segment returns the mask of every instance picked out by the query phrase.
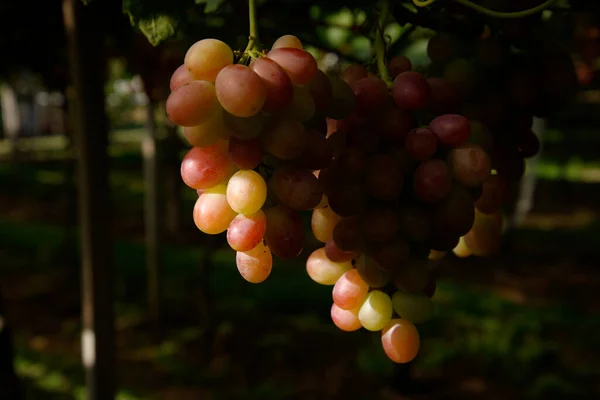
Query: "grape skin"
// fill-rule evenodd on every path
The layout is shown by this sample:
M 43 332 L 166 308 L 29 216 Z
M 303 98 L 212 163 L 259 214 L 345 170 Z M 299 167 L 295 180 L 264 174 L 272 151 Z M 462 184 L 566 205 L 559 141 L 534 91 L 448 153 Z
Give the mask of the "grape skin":
M 170 120 L 175 124 L 186 127 L 199 125 L 206 121 L 219 108 L 219 102 L 217 99 L 215 85 L 209 82 L 196 80 L 180 86 L 171 93 L 167 99 L 166 104 L 166 110 Z
M 233 63 L 233 53 L 230 47 L 225 43 L 216 39 L 202 39 L 190 47 L 186 53 L 184 63 L 191 74 L 196 80 L 205 80 L 211 82 L 215 82 L 218 73 L 225 67 Z
M 284 35 L 278 38 L 272 45 L 272 49 L 283 48 L 290 48 L 303 49 L 302 42 L 296 36 L 287 34 L 289 35 Z
M 236 251 L 248 251 L 259 245 L 265 235 L 266 229 L 266 216 L 264 212 L 259 210 L 257 213 L 246 216 L 241 214 L 238 215 L 232 220 L 227 229 L 227 241 L 231 248 Z
M 326 256 L 324 248 L 319 248 L 312 253 L 307 260 L 306 266 L 309 277 L 314 281 L 322 285 L 334 285 L 341 276 L 352 268 L 352 264 L 349 262 L 339 263 L 335 263 L 329 260 Z
M 303 85 L 309 83 L 315 76 L 318 69 L 316 61 L 311 54 L 303 50 L 294 48 L 276 48 L 268 52 L 267 57 L 275 61 L 284 69 L 294 85 Z
M 261 175 L 252 170 L 240 170 L 231 177 L 227 185 L 227 199 L 232 209 L 241 214 L 248 215 L 258 212 L 266 201 L 267 193 L 267 187 L 265 182 Z
M 392 319 L 382 331 L 382 342 L 383 348 L 387 356 L 393 361 L 397 363 L 407 363 L 411 361 L 417 356 L 420 346 L 420 340 L 418 332 L 415 326 L 410 322 L 403 319 Z
M 266 280 L 270 274 L 272 269 L 272 257 L 271 252 L 267 246 L 261 241 L 258 246 L 251 250 L 246 252 L 236 252 L 236 265 L 241 276 L 247 281 L 251 283 L 260 283 Z
M 262 81 L 265 88 L 265 100 L 263 107 L 264 111 L 272 113 L 278 112 L 283 110 L 292 102 L 293 94 L 293 87 L 292 82 L 282 67 L 273 60 L 267 57 L 261 57 L 252 61 L 249 67 L 259 76 Z
M 266 99 L 266 89 L 262 82 L 261 78 L 250 68 L 243 65 L 236 64 L 227 66 L 220 71 L 216 78 L 215 86 L 217 99 L 226 111 L 238 117 L 250 117 L 258 113 L 262 108 Z
M 171 77 L 170 84 L 170 90 L 173 91 L 179 87 L 185 84 L 189 83 L 194 80 L 192 75 L 184 64 L 180 65 L 174 72 Z
M 358 317 L 363 327 L 370 331 L 380 331 L 390 322 L 393 312 L 391 299 L 386 293 L 376 290 L 370 292 L 359 310 Z
M 332 238 L 334 230 L 337 224 L 342 218 L 342 217 L 337 214 L 328 206 L 315 209 L 312 213 L 311 224 L 313 235 L 317 240 L 323 243 L 328 242 Z
M 337 327 L 343 331 L 348 332 L 356 331 L 363 327 L 361 323 L 358 318 L 359 309 L 349 310 L 345 310 L 339 307 L 334 303 L 331 308 L 331 318 L 334 323 Z
M 361 306 L 367 295 L 368 294 L 369 286 L 360 276 L 360 275 L 356 269 L 350 269 L 339 278 L 335 284 L 332 292 L 333 302 L 339 307 L 346 310 L 351 310 Z
M 195 189 L 208 189 L 226 181 L 233 172 L 233 165 L 230 160 L 228 154 L 226 141 L 221 140 L 216 143 L 207 147 L 195 147 L 188 151 L 183 160 L 181 166 L 181 173 L 184 183 L 188 186 Z
M 236 216 L 236 212 L 232 210 L 227 201 L 226 194 L 226 185 L 218 185 L 216 187 L 206 190 L 200 195 L 195 204 L 193 211 L 193 219 L 198 229 L 204 233 L 213 235 L 225 232 L 232 221 Z

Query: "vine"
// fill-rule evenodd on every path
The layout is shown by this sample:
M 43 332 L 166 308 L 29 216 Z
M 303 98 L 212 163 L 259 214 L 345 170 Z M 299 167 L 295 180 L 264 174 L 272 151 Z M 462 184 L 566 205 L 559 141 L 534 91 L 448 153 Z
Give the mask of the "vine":
M 384 32 L 385 23 L 389 13 L 389 4 L 388 0 L 382 0 L 380 3 L 380 12 L 376 27 L 376 31 L 375 46 L 377 67 L 380 79 L 381 78 L 390 88 L 392 84 L 392 80 L 389 73 L 386 60 L 386 44 Z
M 249 29 L 249 33 L 248 42 L 247 46 L 242 55 L 239 61 L 240 64 L 246 64 L 249 60 L 261 57 L 262 53 L 260 49 L 260 44 L 258 30 L 256 7 L 256 0 L 248 0 Z
M 548 0 L 535 7 L 517 12 L 501 12 L 492 10 L 468 0 L 453 0 L 456 2 L 464 6 L 472 9 L 482 14 L 496 18 L 512 19 L 523 18 L 538 13 L 547 9 L 553 5 L 557 0 Z M 426 7 L 436 2 L 438 0 L 413 0 L 414 5 L 421 8 Z

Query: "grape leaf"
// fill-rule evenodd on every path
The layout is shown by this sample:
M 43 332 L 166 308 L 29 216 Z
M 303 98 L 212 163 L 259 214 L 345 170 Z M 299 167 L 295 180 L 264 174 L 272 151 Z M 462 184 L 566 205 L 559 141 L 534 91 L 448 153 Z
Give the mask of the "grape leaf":
M 137 26 L 142 32 L 153 46 L 156 46 L 166 39 L 174 35 L 176 31 L 176 23 L 169 15 L 157 15 L 150 18 L 142 19 L 138 21 Z
M 225 0 L 195 0 L 196 4 L 205 4 L 204 12 L 207 13 L 211 13 L 216 11 L 221 5 Z

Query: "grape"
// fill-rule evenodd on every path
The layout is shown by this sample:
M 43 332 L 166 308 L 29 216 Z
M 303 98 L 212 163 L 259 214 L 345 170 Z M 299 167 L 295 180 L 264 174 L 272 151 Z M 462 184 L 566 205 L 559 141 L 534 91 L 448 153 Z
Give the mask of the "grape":
M 448 252 L 447 251 L 443 251 L 431 250 L 428 256 L 428 260 L 435 261 L 440 261 L 446 257 Z
M 430 278 L 427 284 L 423 290 L 423 295 L 424 293 L 427 297 L 432 298 L 435 294 L 437 290 L 437 282 L 435 277 L 430 277 Z
M 471 228 L 473 224 L 475 216 L 474 211 L 474 203 L 471 194 L 463 187 L 459 185 L 454 185 L 448 196 L 442 201 L 436 204 L 432 218 L 434 222 L 434 226 L 439 230 L 449 234 L 461 236 L 467 233 Z
M 365 114 L 371 114 L 385 104 L 388 99 L 388 89 L 386 84 L 382 79 L 375 77 L 365 77 L 351 84 L 351 85 L 356 97 L 356 111 Z
M 344 149 L 333 161 L 329 169 L 335 181 L 343 181 L 359 179 L 365 173 L 365 169 L 367 165 L 367 156 L 364 150 L 358 147 L 350 147 Z
M 427 109 L 437 115 L 456 112 L 460 109 L 461 101 L 460 94 L 455 85 L 454 85 L 445 79 L 441 78 L 437 78 L 428 78 L 427 82 L 431 90 L 431 97 Z
M 260 244 L 266 232 L 266 217 L 263 211 L 259 210 L 257 213 L 246 216 L 239 214 L 232 220 L 227 230 L 227 240 L 229 245 L 233 250 L 242 252 L 251 250 Z
M 370 331 L 377 331 L 381 330 L 390 322 L 393 312 L 391 299 L 386 293 L 376 290 L 370 292 L 359 310 L 358 317 L 363 327 Z
M 222 183 L 226 182 L 233 172 L 233 165 L 230 160 L 228 154 L 228 143 L 224 140 L 220 140 L 213 145 L 206 147 L 195 147 L 188 151 L 183 160 L 181 166 L 181 175 L 184 182 L 187 186 L 196 189 L 207 189 Z
M 415 160 L 424 161 L 432 157 L 435 153 L 437 149 L 437 138 L 428 128 L 419 128 L 409 132 L 406 138 L 405 151 L 408 156 Z
M 267 191 L 267 186 L 262 176 L 253 170 L 240 170 L 231 177 L 227 185 L 227 199 L 232 209 L 241 214 L 248 215 L 258 212 L 266 201 Z
M 427 50 L 427 54 L 430 59 L 435 63 L 443 64 L 451 60 L 454 56 L 456 52 L 456 47 L 457 47 L 455 38 L 451 34 L 445 33 L 439 33 L 431 38 L 428 43 Z
M 325 113 L 328 117 L 339 120 L 348 117 L 354 109 L 356 105 L 356 101 L 354 93 L 351 87 L 344 81 L 340 78 L 335 76 L 330 76 L 330 78 L 332 89 L 332 100 Z
M 453 249 L 453 252 L 457 257 L 462 258 L 466 258 L 472 255 L 471 251 L 468 247 L 465 242 L 464 237 L 460 237 L 458 245 Z
M 252 61 L 249 67 L 261 78 L 266 92 L 266 96 L 263 108 L 266 112 L 272 113 L 281 111 L 287 107 L 292 101 L 293 95 L 293 87 L 290 79 L 283 68 L 277 62 L 267 57 L 261 57 Z
M 407 71 L 399 75 L 394 79 L 393 86 L 391 90 L 392 96 L 395 103 L 399 107 L 407 110 L 414 111 L 419 110 L 425 107 L 431 96 L 431 91 L 425 78 L 417 72 Z
M 355 251 L 360 249 L 363 243 L 362 224 L 361 218 L 356 216 L 341 219 L 334 227 L 331 238 L 335 243 L 338 248 L 344 251 Z
M 366 172 L 366 181 L 368 192 L 372 197 L 381 200 L 393 200 L 399 197 L 403 187 L 404 178 L 399 165 L 390 154 L 377 154 L 369 160 Z
M 332 237 L 333 231 L 337 224 L 342 218 L 337 214 L 328 206 L 315 209 L 312 213 L 311 225 L 313 234 L 316 239 L 321 242 L 324 243 L 328 242 Z
M 400 363 L 407 363 L 411 361 L 417 356 L 420 345 L 420 341 L 418 332 L 415 326 L 410 322 L 403 319 L 392 319 L 382 331 L 382 342 L 383 348 L 386 354 L 393 362 Z
M 505 149 L 495 148 L 493 153 L 492 166 L 494 166 L 498 173 L 508 180 L 510 182 L 517 182 L 522 178 L 525 172 L 525 161 L 521 154 L 519 154 L 518 149 L 509 148 Z
M 523 158 L 527 158 L 532 157 L 539 153 L 541 146 L 540 142 L 536 134 L 531 131 L 523 132 L 519 137 L 518 142 L 519 153 Z
M 407 205 L 401 209 L 399 213 L 399 223 L 400 231 L 405 238 L 414 241 L 424 241 L 430 236 L 431 231 L 429 215 L 423 207 L 415 205 Z
M 492 149 L 493 145 L 493 139 L 490 131 L 485 125 L 480 122 L 475 120 L 470 120 L 471 133 L 469 137 L 468 142 L 479 145 L 484 151 L 488 152 Z
M 476 82 L 474 79 L 475 73 L 471 64 L 466 60 L 462 58 L 458 58 L 449 63 L 444 70 L 443 76 L 445 80 L 452 84 L 459 91 L 461 95 L 466 96 L 471 93 Z
M 464 242 L 471 251 L 473 255 L 480 256 L 487 256 L 495 253 L 500 250 L 502 227 L 502 218 L 500 213 L 496 213 L 487 215 L 476 210 L 475 215 L 475 221 L 472 228 L 464 237 Z
M 337 327 L 343 331 L 350 332 L 354 331 L 359 330 L 362 326 L 358 318 L 358 313 L 359 309 L 351 310 L 345 310 L 340 308 L 335 304 L 333 304 L 331 310 L 331 316 L 332 320 Z
M 171 121 L 175 124 L 182 126 L 192 126 L 199 125 L 207 120 L 218 110 L 219 106 L 215 90 L 215 85 L 206 81 L 193 81 L 175 89 L 169 96 L 166 102 L 166 111 Z
M 382 136 L 383 141 L 391 145 L 404 145 L 406 136 L 415 126 L 415 121 L 412 115 L 406 111 L 394 106 L 395 107 L 387 107 L 382 114 L 378 116 L 377 126 Z
M 503 61 L 507 50 L 504 45 L 500 40 L 493 38 L 489 38 L 478 43 L 476 51 L 476 61 L 485 67 L 492 67 L 499 66 Z
M 265 237 L 266 242 L 273 254 L 284 260 L 293 258 L 299 255 L 303 249 L 305 243 L 303 226 L 300 214 L 280 204 L 276 206 L 268 209 L 265 212 L 267 219 L 267 225 Z
M 266 97 L 266 89 L 260 77 L 252 70 L 246 66 L 237 64 L 227 66 L 222 69 L 217 76 L 215 84 L 217 98 L 226 111 L 238 117 L 249 117 L 258 113 L 263 107 Z
M 248 252 L 236 252 L 236 262 L 239 273 L 245 280 L 251 283 L 260 283 L 266 280 L 270 274 L 272 269 L 272 257 L 271 252 L 267 246 L 266 247 L 261 240 L 257 246 Z
M 327 74 L 320 70 L 318 70 L 316 75 L 314 79 L 308 84 L 308 88 L 312 98 L 314 101 L 316 109 L 319 113 L 325 113 L 330 105 L 332 101 L 333 97 L 333 90 L 331 81 Z
M 277 199 L 286 206 L 296 210 L 309 210 L 315 208 L 320 202 L 323 195 L 323 191 L 319 180 L 314 176 L 310 170 L 292 166 L 288 166 L 276 170 L 269 182 L 269 187 Z
M 403 267 L 408 262 L 410 255 L 410 249 L 408 244 L 403 238 L 396 238 L 371 248 L 371 255 L 379 268 L 385 271 L 393 271 Z
M 321 133 L 314 130 L 306 130 L 307 143 L 304 151 L 295 162 L 299 165 L 314 170 L 318 170 L 327 167 L 330 163 L 333 156 L 333 148 L 331 142 L 326 139 Z
M 250 170 L 256 168 L 261 162 L 263 154 L 261 141 L 257 139 L 241 140 L 234 137 L 229 141 L 229 154 L 232 161 L 239 169 L 246 170 Z
M 186 139 L 192 146 L 199 147 L 205 147 L 213 145 L 219 141 L 219 139 L 228 139 L 231 134 L 229 130 L 226 126 L 223 119 L 223 110 L 219 107 L 214 114 L 201 124 L 196 126 L 188 127 L 183 127 L 183 133 Z
M 344 81 L 349 85 L 351 85 L 355 82 L 368 76 L 368 70 L 364 66 L 357 64 L 351 64 L 341 73 L 340 78 Z
M 391 75 L 394 79 L 398 75 L 404 72 L 408 71 L 412 71 L 413 67 L 411 61 L 408 57 L 404 56 L 397 56 L 391 58 L 388 63 L 388 67 Z
M 393 284 L 399 289 L 408 293 L 419 293 L 423 291 L 429 280 L 429 274 L 423 260 L 412 260 L 400 268 L 396 269 L 393 274 L 392 277 Z
M 173 91 L 177 89 L 177 88 L 194 80 L 193 76 L 191 74 L 185 65 L 185 63 L 177 68 L 174 72 L 171 77 L 170 84 L 170 90 Z
M 328 259 L 334 262 L 343 262 L 350 261 L 357 257 L 358 253 L 355 251 L 345 251 L 340 249 L 335 243 L 331 237 L 326 243 L 325 248 L 325 252 Z
M 356 215 L 366 211 L 368 199 L 365 186 L 362 182 L 355 181 L 341 184 L 339 183 L 333 187 L 328 195 L 329 204 L 333 211 L 342 216 L 345 217 Z
M 267 119 L 265 115 L 261 113 L 256 114 L 250 117 L 237 117 L 223 110 L 223 120 L 225 125 L 232 135 L 240 139 L 245 140 L 253 139 L 259 137 L 265 126 Z
M 464 116 L 456 114 L 445 114 L 434 119 L 429 123 L 429 128 L 438 138 L 442 145 L 454 147 L 459 145 L 467 141 L 470 135 L 470 127 L 469 120 Z
M 482 193 L 478 200 L 474 203 L 477 210 L 486 214 L 492 214 L 499 210 L 506 196 L 507 186 L 508 185 L 505 179 L 500 175 L 491 175 L 487 180 L 483 182 Z
M 448 164 L 452 172 L 454 179 L 463 185 L 469 187 L 475 187 L 480 185 L 490 176 L 491 170 L 491 160 L 485 151 L 477 145 L 471 143 L 467 143 L 458 146 L 448 152 Z
M 418 293 L 414 294 L 397 291 L 392 297 L 392 303 L 394 311 L 404 320 L 407 320 L 415 324 L 426 322 L 432 317 L 434 309 L 433 303 L 429 297 L 422 293 Z
M 216 39 L 204 39 L 197 42 L 189 48 L 185 56 L 185 65 L 193 77 L 197 80 L 205 80 L 211 82 L 215 82 L 218 73 L 225 67 L 233 63 L 233 53 L 230 47 L 225 43 Z
M 360 275 L 356 269 L 350 269 L 341 276 L 334 285 L 332 295 L 334 303 L 339 307 L 346 310 L 352 310 L 361 306 L 367 295 L 369 290 L 369 286 L 360 276 Z
M 432 203 L 442 200 L 450 191 L 452 182 L 450 172 L 448 166 L 444 161 L 437 159 L 431 159 L 420 164 L 417 168 L 413 177 L 413 188 L 416 196 L 425 202 Z
M 309 53 L 303 50 L 294 48 L 276 48 L 268 52 L 267 57 L 278 63 L 285 71 L 294 85 L 303 85 L 309 83 L 315 76 L 318 69 L 317 64 L 313 56 Z
M 310 93 L 309 88 L 304 86 L 293 86 L 293 96 L 292 101 L 283 115 L 301 122 L 307 122 L 314 116 L 316 107 L 313 98 Z
M 303 46 L 301 41 L 296 36 L 292 35 L 284 35 L 280 37 L 272 44 L 272 49 L 281 48 L 290 48 L 303 49 Z
M 231 222 L 237 216 L 228 204 L 225 192 L 226 186 L 222 184 L 206 190 L 200 195 L 195 204 L 193 212 L 193 218 L 198 229 L 207 234 L 219 234 L 225 231 Z
M 303 152 L 306 146 L 307 140 L 305 129 L 301 123 L 295 120 L 288 118 L 279 118 L 266 128 L 262 138 L 264 147 L 267 152 L 280 159 L 285 160 L 293 159 L 300 156 Z
M 363 253 L 359 255 L 356 261 L 356 269 L 364 281 L 372 288 L 382 288 L 390 282 L 392 276 L 390 272 L 379 268 L 374 259 L 369 255 Z
M 396 210 L 390 207 L 378 207 L 367 211 L 364 217 L 364 222 L 363 227 L 365 236 L 368 241 L 375 243 L 385 242 L 392 239 L 399 229 L 399 222 Z
M 306 264 L 307 272 L 310 278 L 317 283 L 324 285 L 334 285 L 343 274 L 352 269 L 352 265 L 350 262 L 338 263 L 332 262 L 326 257 L 324 248 L 319 248 L 312 253 L 308 258 Z

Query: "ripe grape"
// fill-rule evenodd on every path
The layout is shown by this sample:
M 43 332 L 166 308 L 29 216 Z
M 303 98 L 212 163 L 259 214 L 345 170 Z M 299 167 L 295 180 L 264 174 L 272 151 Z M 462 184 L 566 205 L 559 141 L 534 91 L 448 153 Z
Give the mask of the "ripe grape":
M 417 356 L 420 345 L 420 340 L 418 332 L 415 326 L 409 321 L 402 319 L 392 319 L 382 331 L 382 342 L 383 348 L 387 356 L 393 361 L 397 363 L 407 363 L 411 361 Z
M 329 241 L 337 224 L 342 218 L 342 217 L 337 214 L 328 206 L 315 209 L 312 213 L 311 225 L 314 238 L 321 242 L 325 243 Z
M 362 327 L 361 323 L 358 318 L 359 309 L 349 310 L 345 310 L 339 307 L 334 303 L 331 308 L 331 317 L 333 322 L 337 327 L 343 331 L 350 332 L 358 330 Z
M 346 310 L 351 310 L 361 306 L 367 295 L 369 290 L 369 286 L 360 276 L 360 275 L 356 269 L 350 269 L 341 276 L 334 285 L 332 295 L 334 303 L 339 307 Z
M 303 249 L 305 244 L 304 232 L 301 217 L 298 211 L 292 210 L 280 204 L 266 210 L 267 224 L 265 238 L 266 242 L 273 254 L 282 259 L 290 259 L 299 255 Z
M 383 329 L 390 322 L 393 312 L 391 299 L 386 293 L 376 290 L 370 292 L 359 310 L 358 317 L 363 327 L 370 331 L 378 331 Z
M 334 186 L 329 190 L 328 197 L 329 204 L 332 210 L 343 217 L 351 216 L 359 214 L 366 210 L 368 203 L 368 198 L 364 182 L 353 181 L 351 182 L 334 184 Z
M 206 147 L 195 147 L 188 151 L 183 160 L 181 166 L 181 175 L 184 182 L 187 186 L 196 189 L 207 189 L 226 182 L 233 172 L 233 165 L 230 160 L 228 154 L 228 144 L 225 140 L 220 140 L 213 145 Z
M 206 190 L 198 197 L 193 210 L 193 219 L 198 229 L 207 234 L 219 234 L 225 231 L 236 216 L 236 212 L 232 210 L 227 201 L 226 194 L 226 185 L 222 184 Z
M 168 97 L 166 103 L 166 110 L 170 120 L 175 124 L 188 127 L 202 124 L 213 114 L 218 110 L 219 106 L 215 89 L 215 85 L 209 82 L 196 80 L 178 87 Z
M 215 87 L 218 100 L 226 111 L 238 117 L 249 117 L 258 113 L 263 107 L 266 97 L 266 89 L 260 77 L 251 69 L 243 65 L 237 64 L 224 67 L 219 73 L 216 78 Z
M 457 257 L 462 258 L 466 258 L 472 255 L 472 252 L 468 247 L 465 242 L 464 237 L 460 237 L 458 245 L 453 249 L 453 252 Z
M 267 57 L 278 63 L 285 71 L 294 85 L 303 85 L 309 83 L 315 76 L 318 69 L 317 64 L 313 56 L 309 53 L 303 50 L 295 48 L 276 48 L 268 52 Z
M 312 253 L 307 259 L 306 266 L 309 277 L 316 282 L 323 285 L 334 285 L 343 274 L 352 269 L 352 265 L 350 262 L 338 263 L 333 262 L 326 257 L 324 248 L 319 248 Z
M 418 242 L 426 240 L 431 235 L 430 219 L 427 210 L 421 205 L 405 205 L 399 212 L 399 225 L 401 234 L 407 239 Z
M 408 71 L 412 71 L 413 66 L 411 61 L 408 57 L 404 56 L 395 56 L 390 59 L 388 63 L 388 68 L 392 77 L 394 78 L 398 75 L 404 72 Z
M 456 114 L 444 114 L 446 115 L 439 116 L 432 120 L 429 125 L 429 129 L 435 134 L 443 145 L 453 147 L 457 146 L 467 141 L 470 135 L 470 127 L 469 120 L 464 116 Z
M 356 261 L 356 269 L 364 281 L 372 288 L 383 288 L 390 282 L 392 275 L 390 272 L 379 268 L 372 256 L 363 253 L 359 255 Z
M 277 199 L 286 206 L 296 210 L 309 210 L 315 208 L 321 201 L 323 194 L 321 184 L 318 179 L 314 176 L 310 170 L 298 167 L 288 166 L 276 170 L 269 182 L 269 187 Z
M 415 127 L 415 121 L 413 116 L 407 111 L 394 106 L 386 107 L 386 109 L 378 116 L 377 127 L 381 134 L 382 140 L 388 144 L 395 146 L 396 145 L 404 145 L 406 137 L 411 130 Z
M 406 240 L 399 238 L 395 238 L 388 241 L 374 246 L 370 249 L 373 259 L 379 268 L 385 271 L 392 271 L 403 267 L 408 261 L 410 257 L 410 248 Z
M 477 145 L 470 143 L 466 143 L 453 148 L 448 154 L 448 164 L 452 172 L 453 178 L 465 186 L 470 187 L 475 187 L 480 185 L 490 176 L 491 170 L 491 160 L 485 151 Z
M 328 117 L 339 120 L 348 117 L 354 109 L 356 105 L 356 100 L 352 89 L 345 81 L 340 78 L 332 75 L 330 78 L 332 90 L 332 100 L 325 113 Z
M 460 94 L 455 85 L 449 82 L 447 79 L 433 77 L 426 80 L 431 90 L 431 97 L 428 106 L 428 110 L 437 115 L 448 113 L 455 113 L 460 109 L 461 103 L 461 99 Z
M 351 85 L 355 82 L 368 76 L 368 72 L 367 68 L 361 65 L 357 64 L 351 64 L 340 74 L 340 78 L 344 81 L 349 85 Z
M 391 91 L 393 99 L 396 105 L 401 108 L 412 111 L 420 110 L 425 107 L 431 96 L 431 90 L 425 78 L 419 73 L 411 71 L 407 71 L 400 74 L 394 79 L 393 86 Z
M 403 187 L 404 178 L 400 166 L 392 156 L 388 154 L 377 154 L 369 160 L 367 167 L 365 179 L 369 195 L 380 200 L 393 200 L 399 197 Z
M 272 257 L 270 249 L 261 241 L 256 247 L 246 252 L 236 252 L 236 262 L 239 273 L 245 280 L 251 283 L 260 283 L 266 280 L 270 274 L 272 269 Z
M 356 111 L 361 113 L 368 114 L 372 113 L 384 105 L 388 99 L 388 89 L 386 84 L 382 79 L 375 77 L 365 77 L 351 84 L 351 86 L 355 94 L 356 102 Z
M 508 186 L 507 181 L 500 175 L 491 175 L 487 180 L 483 182 L 481 197 L 474 203 L 477 210 L 485 214 L 492 214 L 499 210 L 506 197 L 506 193 Z
M 266 94 L 266 96 L 263 108 L 266 112 L 272 113 L 281 111 L 287 107 L 292 101 L 293 95 L 293 87 L 292 82 L 282 67 L 275 61 L 267 57 L 261 57 L 252 61 L 249 67 L 261 78 Z
M 448 166 L 444 161 L 437 159 L 431 159 L 420 164 L 415 171 L 413 178 L 413 186 L 415 194 L 419 199 L 429 203 L 433 203 L 442 200 L 449 192 L 451 188 L 452 180 Z
M 467 189 L 460 185 L 454 185 L 446 198 L 442 201 L 436 204 L 433 213 L 432 218 L 434 227 L 439 231 L 453 235 L 461 236 L 467 233 L 471 228 L 473 224 L 475 216 L 474 209 L 474 201 L 472 196 Z
M 398 290 L 392 297 L 392 303 L 394 311 L 404 320 L 408 320 L 414 324 L 422 323 L 427 321 L 432 317 L 434 309 L 433 303 L 429 297 L 423 293 L 406 293 Z
M 326 243 L 325 247 L 325 251 L 327 258 L 334 262 L 343 262 L 350 261 L 357 257 L 358 253 L 355 251 L 345 251 L 340 249 L 335 243 L 331 237 Z
M 229 155 L 232 161 L 239 169 L 246 170 L 250 170 L 256 168 L 261 162 L 263 155 L 262 144 L 259 139 L 241 140 L 234 137 L 229 141 Z
M 207 147 L 217 143 L 221 139 L 228 139 L 230 136 L 230 131 L 226 126 L 223 119 L 223 110 L 219 107 L 216 112 L 200 125 L 183 128 L 183 134 L 188 142 L 193 146 L 198 147 Z
M 266 201 L 267 193 L 267 186 L 262 176 L 255 171 L 251 170 L 240 170 L 231 177 L 227 185 L 227 199 L 232 209 L 241 214 L 248 215 L 258 212 Z
M 399 289 L 408 293 L 418 293 L 422 292 L 429 282 L 429 274 L 425 265 L 423 265 L 426 261 L 413 259 L 403 266 L 394 271 L 392 277 L 393 284 Z
M 414 160 L 420 161 L 424 161 L 432 157 L 436 153 L 437 147 L 437 138 L 428 128 L 418 128 L 408 133 L 406 138 L 405 151 L 408 156 Z
M 272 48 L 272 49 L 281 48 L 290 48 L 303 49 L 303 46 L 301 41 L 296 36 L 287 34 L 289 35 L 284 35 L 280 37 L 273 43 Z
M 344 251 L 354 251 L 358 250 L 362 247 L 363 241 L 362 222 L 361 217 L 356 216 L 341 219 L 334 227 L 331 237 L 338 248 Z
M 237 117 L 223 110 L 223 116 L 222 118 L 226 127 L 231 133 L 231 135 L 243 140 L 253 139 L 259 137 L 265 127 L 267 118 L 262 112 L 249 117 Z
M 173 91 L 179 87 L 185 84 L 189 83 L 195 79 L 193 77 L 185 65 L 183 64 L 177 68 L 174 72 L 171 77 L 170 84 L 170 90 Z
M 369 242 L 376 243 L 385 242 L 392 239 L 396 234 L 399 228 L 399 222 L 396 210 L 391 207 L 386 207 L 384 206 L 371 209 L 365 213 L 363 227 L 365 236 Z
M 489 214 L 484 214 L 476 210 L 475 215 L 475 220 L 471 229 L 464 237 L 464 242 L 474 255 L 479 256 L 487 256 L 495 253 L 500 250 L 502 227 L 502 218 L 500 213 Z
M 315 103 L 311 95 L 308 87 L 304 86 L 299 86 L 293 85 L 293 96 L 292 101 L 286 109 L 284 115 L 300 122 L 307 122 L 314 116 L 316 108 Z
M 225 43 L 216 39 L 204 39 L 197 42 L 189 48 L 185 56 L 185 65 L 193 77 L 197 80 L 205 80 L 211 82 L 215 82 L 218 73 L 225 67 L 233 63 L 233 53 L 230 47 Z
M 262 138 L 264 148 L 267 152 L 280 159 L 285 160 L 293 159 L 300 156 L 303 152 L 306 146 L 307 140 L 306 132 L 304 126 L 299 122 L 293 119 L 284 117 L 279 118 L 266 128 Z
M 476 120 L 469 121 L 471 129 L 471 133 L 469 137 L 468 142 L 479 145 L 484 151 L 489 152 L 493 149 L 493 138 L 490 131 L 485 125 L 480 122 Z
M 316 111 L 321 114 L 325 113 L 329 106 L 331 105 L 333 97 L 333 89 L 331 81 L 327 74 L 321 70 L 317 70 L 317 73 L 314 79 L 309 82 L 308 87 L 310 94 L 314 101 L 316 107 Z
M 326 139 L 321 133 L 314 130 L 306 130 L 307 143 L 303 153 L 295 160 L 295 164 L 314 170 L 318 170 L 328 167 L 333 157 L 333 148 L 331 142 Z
M 236 251 L 248 251 L 259 245 L 265 235 L 266 229 L 266 217 L 263 211 L 259 210 L 257 213 L 245 216 L 241 214 L 238 215 L 232 220 L 227 229 L 227 241 L 231 248 Z

